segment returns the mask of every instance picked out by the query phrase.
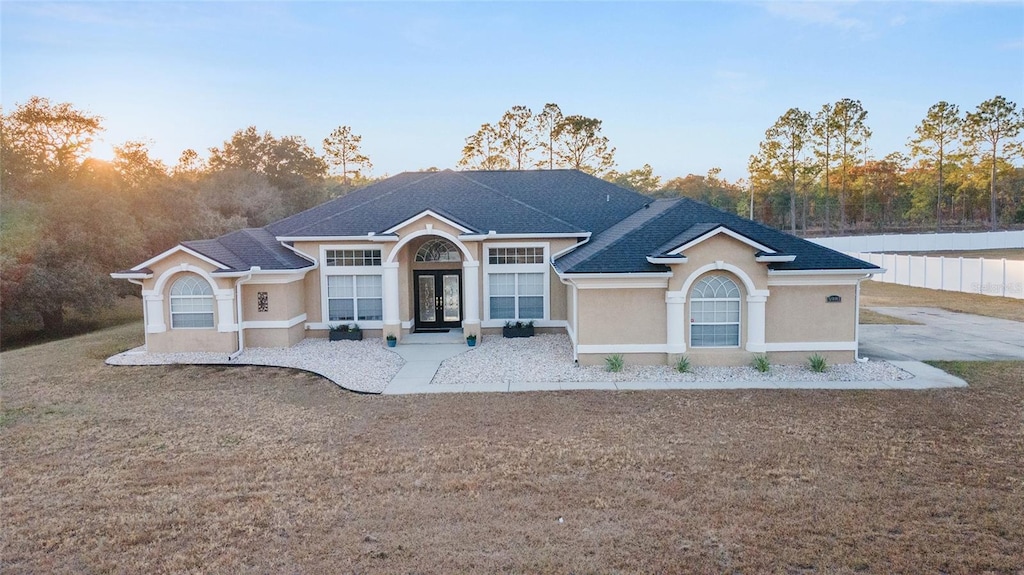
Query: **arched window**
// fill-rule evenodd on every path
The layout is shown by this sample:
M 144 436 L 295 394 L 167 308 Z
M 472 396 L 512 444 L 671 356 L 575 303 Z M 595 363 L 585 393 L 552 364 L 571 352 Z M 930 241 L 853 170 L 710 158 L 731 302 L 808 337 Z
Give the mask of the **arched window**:
M 456 262 L 461 261 L 459 250 L 448 240 L 442 238 L 432 238 L 423 244 L 416 253 L 415 258 L 415 262 Z
M 740 290 L 734 281 L 724 275 L 710 275 L 699 280 L 692 289 L 690 302 L 690 331 L 691 347 L 738 347 L 740 343 Z
M 214 328 L 214 313 L 213 292 L 209 283 L 194 276 L 186 276 L 175 281 L 171 288 L 170 295 L 171 327 L 175 329 L 186 328 Z

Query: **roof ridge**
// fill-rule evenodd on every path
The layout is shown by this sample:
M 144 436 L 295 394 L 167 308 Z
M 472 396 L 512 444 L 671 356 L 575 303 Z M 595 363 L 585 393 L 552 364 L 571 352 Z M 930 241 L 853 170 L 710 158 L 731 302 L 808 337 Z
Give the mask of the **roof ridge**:
M 646 219 L 639 223 L 631 229 L 614 240 L 603 246 L 587 257 L 588 260 L 595 258 L 617 245 L 635 232 L 637 226 L 645 226 L 659 220 L 672 211 L 672 206 L 668 206 L 656 214 Z M 608 233 L 615 229 L 619 225 L 623 225 L 628 220 L 641 211 L 649 209 L 650 203 L 630 214 L 602 232 L 601 235 Z M 670 199 L 669 201 L 678 204 L 677 199 Z M 570 256 L 574 252 L 570 252 L 566 257 Z
M 423 177 L 403 184 L 379 195 L 376 195 L 369 199 L 360 203 L 355 204 L 340 211 L 334 212 L 328 216 L 310 223 L 290 233 L 294 234 L 313 226 L 336 218 L 343 214 L 350 212 L 379 200 L 407 187 L 449 171 L 447 170 L 439 172 L 401 172 L 412 174 L 423 174 Z M 315 209 L 321 208 L 327 204 L 321 204 L 319 205 L 289 217 L 290 218 Z M 383 180 L 360 189 L 363 191 L 367 190 L 387 180 Z M 330 203 L 344 198 L 347 196 L 341 196 L 327 203 Z
M 580 230 L 579 226 L 566 221 L 556 216 L 524 202 L 505 193 L 497 189 L 470 177 L 464 172 L 452 172 L 476 184 L 528 209 L 544 215 L 551 219 L 561 223 L 572 229 Z M 523 171 L 521 170 L 508 170 L 511 171 Z
M 291 265 L 285 258 L 283 254 L 269 248 L 252 232 L 263 232 L 268 234 L 277 243 L 276 237 L 269 233 L 263 228 L 244 228 L 239 230 L 251 238 L 252 238 L 261 251 L 271 256 L 276 261 L 282 265 L 287 266 Z

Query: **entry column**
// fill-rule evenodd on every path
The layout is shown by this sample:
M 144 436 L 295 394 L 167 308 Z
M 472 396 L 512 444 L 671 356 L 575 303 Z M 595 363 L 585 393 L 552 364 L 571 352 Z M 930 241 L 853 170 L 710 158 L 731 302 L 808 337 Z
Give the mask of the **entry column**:
M 385 336 L 390 335 L 400 336 L 401 330 L 401 326 L 399 302 L 399 283 L 398 278 L 399 266 L 399 262 L 385 262 L 382 264 L 383 270 L 383 319 L 384 327 L 383 331 Z
M 464 301 L 465 310 L 464 317 L 464 327 L 466 335 L 475 334 L 479 335 L 480 314 L 479 307 L 480 265 L 479 261 L 463 261 L 463 279 Z

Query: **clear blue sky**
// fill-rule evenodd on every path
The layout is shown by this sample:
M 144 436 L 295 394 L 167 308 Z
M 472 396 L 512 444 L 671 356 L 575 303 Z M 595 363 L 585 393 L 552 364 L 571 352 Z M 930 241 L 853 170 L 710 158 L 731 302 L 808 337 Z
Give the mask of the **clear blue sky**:
M 766 128 L 791 106 L 813 111 L 844 96 L 863 101 L 874 136 L 870 146 L 879 156 L 901 149 L 929 106 L 943 99 L 969 110 L 998 93 L 1024 107 L 1024 3 L 837 3 L 815 2 L 781 3 L 327 3 L 20 3 L 0 2 L 2 22 L 2 101 L 5 111 L 37 94 L 103 116 L 107 144 L 147 138 L 154 154 L 172 165 L 185 147 L 205 153 L 248 124 L 281 135 L 301 135 L 315 147 L 337 125 L 351 125 L 380 175 L 429 167 L 455 167 L 466 136 L 518 103 L 539 111 L 546 102 L 557 102 L 565 113 L 598 117 L 615 148 L 621 172 L 649 162 L 663 178 L 703 172 L 717 165 L 731 181 L 741 177 Z

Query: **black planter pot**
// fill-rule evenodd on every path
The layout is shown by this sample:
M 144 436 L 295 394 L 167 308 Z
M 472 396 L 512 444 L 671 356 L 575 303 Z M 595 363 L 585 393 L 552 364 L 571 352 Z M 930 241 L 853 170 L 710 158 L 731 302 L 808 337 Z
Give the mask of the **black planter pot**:
M 362 330 L 356 331 L 339 331 L 333 330 L 329 332 L 329 341 L 341 341 L 345 340 L 360 341 L 363 339 L 363 334 Z
M 505 326 L 503 329 L 503 337 L 508 338 L 532 337 L 534 334 L 534 326 L 513 327 Z

